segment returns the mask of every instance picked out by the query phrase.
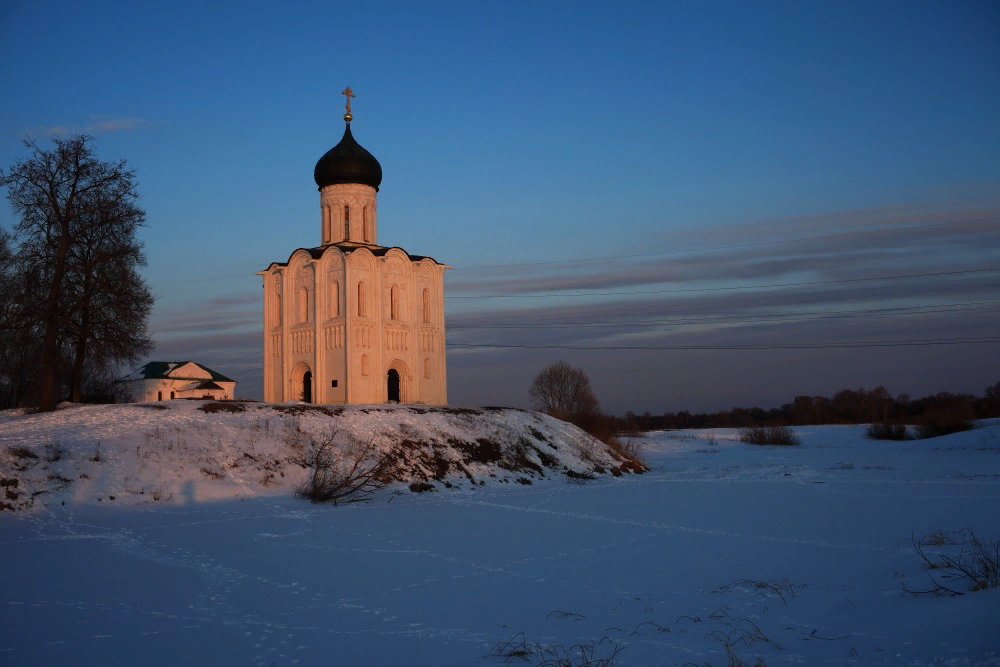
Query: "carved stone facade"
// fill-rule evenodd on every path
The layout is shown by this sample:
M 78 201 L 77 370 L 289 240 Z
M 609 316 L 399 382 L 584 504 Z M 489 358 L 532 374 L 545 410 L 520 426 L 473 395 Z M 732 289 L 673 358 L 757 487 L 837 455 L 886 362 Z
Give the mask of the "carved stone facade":
M 264 281 L 264 400 L 274 402 L 297 400 L 320 403 L 357 404 L 389 402 L 447 404 L 443 273 L 450 267 L 427 257 L 412 256 L 400 248 L 377 245 L 376 186 L 358 183 L 320 184 L 321 246 L 297 249 L 286 262 L 276 263 L 257 273 Z

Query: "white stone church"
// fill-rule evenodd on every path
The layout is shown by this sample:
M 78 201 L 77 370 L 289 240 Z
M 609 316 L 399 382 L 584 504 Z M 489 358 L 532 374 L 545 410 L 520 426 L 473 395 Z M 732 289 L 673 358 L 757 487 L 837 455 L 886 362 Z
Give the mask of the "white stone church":
M 412 255 L 401 248 L 378 245 L 377 194 L 382 178 L 381 165 L 352 137 L 350 99 L 354 94 L 347 88 L 346 126 L 342 140 L 318 160 L 313 174 L 320 193 L 320 246 L 296 249 L 285 262 L 275 262 L 257 273 L 264 281 L 264 400 L 272 402 L 295 400 L 318 403 L 351 404 L 398 402 L 446 405 L 447 401 L 443 275 L 449 267 L 429 257 Z

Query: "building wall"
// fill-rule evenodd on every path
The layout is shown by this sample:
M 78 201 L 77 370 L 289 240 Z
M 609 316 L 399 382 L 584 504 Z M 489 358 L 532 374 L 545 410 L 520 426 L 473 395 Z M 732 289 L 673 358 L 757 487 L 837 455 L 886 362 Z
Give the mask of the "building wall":
M 216 381 L 222 390 L 201 390 L 184 392 L 182 388 L 193 383 L 191 379 L 176 379 L 164 378 L 159 379 L 132 380 L 127 383 L 131 402 L 150 402 L 154 401 L 201 397 L 205 395 L 209 395 L 216 399 L 227 400 L 235 398 L 235 388 L 236 382 L 228 382 Z M 174 396 L 170 397 L 173 391 Z
M 286 266 L 274 265 L 258 274 L 264 278 L 265 401 L 301 400 L 304 373 L 312 372 L 312 401 L 324 403 L 383 403 L 388 400 L 387 375 L 391 367 L 400 374 L 401 403 L 447 404 L 446 364 L 444 338 L 443 274 L 447 267 L 428 259 L 413 261 L 402 250 L 393 248 L 379 258 L 365 247 L 343 251 L 339 246 L 327 246 L 319 260 L 303 249 L 293 254 Z

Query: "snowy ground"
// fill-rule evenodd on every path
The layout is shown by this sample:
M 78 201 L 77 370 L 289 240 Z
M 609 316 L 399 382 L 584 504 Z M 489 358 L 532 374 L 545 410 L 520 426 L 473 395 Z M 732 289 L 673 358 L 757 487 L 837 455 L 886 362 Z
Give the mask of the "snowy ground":
M 465 665 L 504 663 L 487 655 L 499 643 L 515 639 L 507 648 L 592 646 L 597 658 L 617 650 L 615 665 L 728 665 L 735 659 L 773 665 L 1000 665 L 1000 590 L 983 591 L 950 598 L 913 597 L 900 587 L 923 588 L 929 580 L 909 541 L 933 530 L 971 528 L 982 536 L 1000 539 L 1000 424 L 972 431 L 924 441 L 874 442 L 863 439 L 863 427 L 802 427 L 802 447 L 755 447 L 737 443 L 732 432 L 690 432 L 652 433 L 646 437 L 650 473 L 576 483 L 563 478 L 529 486 L 496 484 L 424 494 L 384 494 L 368 506 L 316 507 L 285 494 L 246 494 L 239 500 L 120 506 L 87 502 L 22 513 L 0 512 L 0 564 L 5 575 L 0 595 L 0 665 Z

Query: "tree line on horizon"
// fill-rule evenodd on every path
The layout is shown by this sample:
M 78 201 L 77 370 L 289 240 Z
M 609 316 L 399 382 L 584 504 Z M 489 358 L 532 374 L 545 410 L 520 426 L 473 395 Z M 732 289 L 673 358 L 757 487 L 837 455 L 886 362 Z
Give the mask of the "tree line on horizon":
M 53 410 L 60 401 L 108 401 L 119 364 L 134 362 L 152 351 L 153 344 L 147 332 L 147 321 L 154 299 L 139 270 L 147 262 L 137 232 L 146 220 L 139 202 L 135 174 L 124 161 L 102 161 L 96 157 L 91 137 L 73 136 L 65 139 L 54 137 L 52 149 L 41 148 L 33 139 L 23 141 L 31 155 L 0 171 L 0 184 L 18 221 L 10 231 L 0 228 L 0 408 L 23 407 Z
M 951 427 L 990 417 L 1000 417 L 1000 382 L 986 388 L 982 396 L 965 393 L 941 392 L 913 400 L 906 394 L 892 395 L 883 385 L 869 391 L 862 388 L 841 390 L 832 397 L 818 396 L 797 396 L 792 401 L 773 409 L 735 407 L 729 410 L 706 413 L 694 413 L 685 410 L 654 415 L 649 412 L 639 414 L 629 411 L 622 417 L 608 417 L 619 432 L 631 432 L 674 429 L 739 428 L 833 424 L 902 424 L 927 426 L 947 430 Z

